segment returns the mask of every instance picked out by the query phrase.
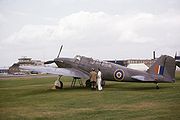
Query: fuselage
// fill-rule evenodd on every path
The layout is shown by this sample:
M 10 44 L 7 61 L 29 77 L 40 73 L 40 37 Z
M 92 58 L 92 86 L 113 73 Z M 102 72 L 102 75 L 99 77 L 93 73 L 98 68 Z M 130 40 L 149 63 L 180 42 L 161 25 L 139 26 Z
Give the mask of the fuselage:
M 55 63 L 56 63 L 58 67 L 69 68 L 74 68 L 79 70 L 89 75 L 89 74 L 93 67 L 96 71 L 99 68 L 101 70 L 102 74 L 102 79 L 112 81 L 135 81 L 131 79 L 131 76 L 137 75 L 141 74 L 146 75 L 148 74 L 146 72 L 130 69 L 123 66 L 108 62 L 104 61 L 94 60 L 94 59 L 82 56 L 77 56 L 74 58 L 61 58 L 55 59 Z
M 54 60 L 58 67 L 65 68 L 73 68 L 77 69 L 86 74 L 89 75 L 93 67 L 96 70 L 100 69 L 102 73 L 102 79 L 110 81 L 114 81 L 129 82 L 143 82 L 143 81 L 137 81 L 137 80 L 132 78 L 132 76 L 145 76 L 146 79 L 149 79 L 149 81 L 148 80 L 144 81 L 144 82 L 154 82 L 154 83 L 161 82 L 165 82 L 163 76 L 155 76 L 157 78 L 155 82 L 154 79 L 154 76 L 148 73 L 145 71 L 141 71 L 132 69 L 119 65 L 109 62 L 97 60 L 94 60 L 94 59 L 82 56 L 77 56 L 74 58 L 57 58 Z

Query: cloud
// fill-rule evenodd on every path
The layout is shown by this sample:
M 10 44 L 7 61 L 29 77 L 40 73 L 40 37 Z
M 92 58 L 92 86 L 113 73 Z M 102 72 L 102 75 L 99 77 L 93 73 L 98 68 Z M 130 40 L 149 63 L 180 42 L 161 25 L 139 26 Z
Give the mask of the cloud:
M 81 54 L 101 58 L 111 58 L 126 57 L 131 56 L 136 57 L 138 53 L 140 57 L 141 56 L 147 57 L 147 51 L 149 55 L 153 49 L 157 50 L 160 49 L 165 52 L 178 50 L 180 45 L 179 41 L 180 37 L 179 30 L 180 32 L 180 15 L 178 14 L 167 13 L 161 14 L 143 13 L 120 15 L 112 15 L 102 12 L 86 12 L 82 11 L 70 15 L 63 18 L 59 19 L 59 22 L 53 25 L 26 25 L 19 31 L 15 33 L 1 43 L 2 45 L 0 49 L 15 49 L 18 51 L 23 51 L 28 48 L 30 55 L 38 54 L 37 56 L 43 53 L 36 51 L 45 51 L 47 56 L 54 56 L 53 52 L 57 53 L 58 48 L 61 44 L 65 45 L 66 52 L 64 53 L 68 56 L 69 55 Z

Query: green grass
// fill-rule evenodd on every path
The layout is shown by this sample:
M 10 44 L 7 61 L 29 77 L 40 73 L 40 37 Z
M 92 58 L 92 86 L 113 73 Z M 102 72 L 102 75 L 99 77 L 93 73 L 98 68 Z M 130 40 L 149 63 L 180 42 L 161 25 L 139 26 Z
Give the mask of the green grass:
M 77 87 L 75 88 L 70 88 L 71 79 L 65 76 L 62 80 L 65 88 L 61 90 L 55 90 L 51 89 L 53 83 L 56 78 L 17 78 L 2 80 L 0 80 L 0 120 L 9 120 L 13 119 L 17 120 L 24 119 L 33 119 L 42 120 L 46 119 L 53 120 L 51 119 L 70 120 L 82 120 L 86 119 L 109 120 L 159 120 L 176 120 L 180 119 L 180 72 L 176 76 L 176 83 L 164 84 L 159 84 L 160 88 L 159 90 L 155 90 L 155 84 L 149 83 L 133 83 L 111 82 L 106 82 L 106 86 L 102 92 L 94 91 L 89 90 L 91 89 Z

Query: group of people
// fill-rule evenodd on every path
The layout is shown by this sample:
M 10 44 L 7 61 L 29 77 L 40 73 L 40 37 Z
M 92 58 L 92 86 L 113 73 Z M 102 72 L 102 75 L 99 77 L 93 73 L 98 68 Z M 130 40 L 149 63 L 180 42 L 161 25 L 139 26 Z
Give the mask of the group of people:
M 92 89 L 96 89 L 96 86 L 98 90 L 101 91 L 102 91 L 102 87 L 101 84 L 102 80 L 101 75 L 102 75 L 100 70 L 99 67 L 97 73 L 93 67 L 92 70 L 90 73 L 89 78 L 90 76 L 91 87 Z

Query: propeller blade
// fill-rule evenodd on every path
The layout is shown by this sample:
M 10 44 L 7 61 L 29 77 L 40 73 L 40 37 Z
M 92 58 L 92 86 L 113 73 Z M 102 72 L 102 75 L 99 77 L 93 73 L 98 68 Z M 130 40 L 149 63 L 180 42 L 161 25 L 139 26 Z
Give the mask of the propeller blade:
M 55 62 L 54 60 L 52 60 L 44 62 L 44 64 L 51 64 Z
M 175 54 L 175 57 L 174 57 L 176 61 L 177 57 L 177 51 Z
M 61 52 L 63 47 L 63 45 L 61 45 L 57 58 L 59 58 Z
M 44 62 L 44 64 L 51 64 L 55 62 L 55 60 L 52 60 Z M 62 44 L 59 50 L 59 52 L 57 58 L 59 58 L 61 52 L 63 47 L 63 46 Z

